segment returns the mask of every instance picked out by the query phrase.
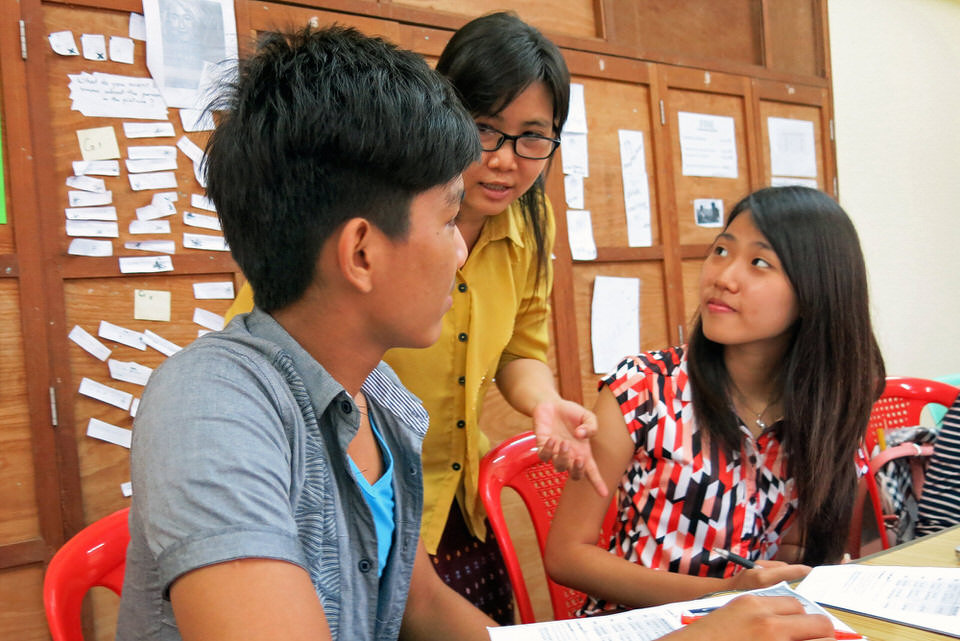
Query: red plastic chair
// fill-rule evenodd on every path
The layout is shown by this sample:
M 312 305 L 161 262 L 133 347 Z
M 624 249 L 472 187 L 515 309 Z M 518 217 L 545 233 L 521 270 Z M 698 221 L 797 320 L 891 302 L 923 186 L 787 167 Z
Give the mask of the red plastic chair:
M 84 597 L 89 590 L 96 586 L 106 587 L 119 595 L 122 588 L 127 548 L 130 537 L 128 529 L 128 518 L 129 508 L 124 508 L 89 525 L 70 539 L 55 553 L 48 566 L 44 580 L 44 605 L 48 623 L 53 641 L 83 641 L 82 620 L 81 612 Z
M 502 554 L 513 589 L 522 623 L 532 623 L 536 621 L 530 599 L 515 548 L 503 514 L 501 495 L 504 487 L 510 487 L 519 494 L 531 519 L 542 559 L 549 529 L 568 475 L 554 471 L 552 463 L 539 460 L 534 432 L 526 432 L 508 439 L 489 451 L 479 464 L 479 492 L 492 529 Z M 556 620 L 572 618 L 586 598 L 583 593 L 556 583 L 545 573 L 554 616 Z M 613 501 L 604 522 L 602 532 L 610 532 L 616 513 Z
M 942 382 L 919 378 L 901 377 L 888 377 L 883 393 L 873 406 L 865 438 L 867 452 L 871 453 L 878 442 L 877 430 L 882 428 L 887 436 L 896 429 L 920 425 L 922 412 L 928 404 L 933 403 L 949 407 L 960 392 L 960 388 Z M 876 518 L 882 549 L 888 549 L 890 545 L 887 529 L 888 524 L 896 521 L 898 515 L 884 514 L 880 494 L 875 475 L 888 461 L 905 457 L 910 459 L 915 495 L 919 498 L 922 486 L 924 465 L 933 451 L 932 446 L 905 443 L 885 449 L 870 459 L 869 472 L 860 480 L 848 542 L 848 550 L 854 558 L 860 554 L 861 531 L 865 499 L 868 495 Z

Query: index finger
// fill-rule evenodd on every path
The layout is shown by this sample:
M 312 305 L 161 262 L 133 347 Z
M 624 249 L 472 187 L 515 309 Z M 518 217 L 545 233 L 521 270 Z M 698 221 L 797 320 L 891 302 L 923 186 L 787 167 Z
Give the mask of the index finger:
M 584 468 L 584 474 L 589 481 L 593 486 L 599 496 L 604 497 L 608 497 L 608 490 L 594 459 L 591 455 L 586 462 Z

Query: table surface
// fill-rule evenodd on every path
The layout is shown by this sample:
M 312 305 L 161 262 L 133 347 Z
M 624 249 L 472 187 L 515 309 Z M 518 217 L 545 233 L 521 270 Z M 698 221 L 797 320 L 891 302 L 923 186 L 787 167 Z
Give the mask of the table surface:
M 950 528 L 856 560 L 855 562 L 870 565 L 949 567 L 960 567 L 955 551 L 960 542 L 960 524 Z M 836 616 L 858 632 L 865 635 L 872 641 L 941 641 L 952 637 L 874 618 L 827 608 Z

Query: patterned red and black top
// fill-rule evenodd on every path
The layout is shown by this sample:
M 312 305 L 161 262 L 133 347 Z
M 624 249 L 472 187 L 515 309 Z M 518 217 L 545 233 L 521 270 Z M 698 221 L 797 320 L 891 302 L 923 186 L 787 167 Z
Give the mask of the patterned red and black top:
M 616 397 L 635 448 L 634 456 L 618 486 L 618 515 L 608 547 L 611 553 L 651 568 L 700 576 L 727 577 L 735 573 L 738 567 L 710 552 L 717 546 L 753 560 L 773 558 L 783 533 L 795 521 L 797 501 L 795 482 L 786 475 L 786 458 L 777 435 L 781 422 L 774 423 L 756 439 L 741 422 L 743 437 L 741 450 L 730 455 L 698 427 L 694 416 L 684 347 L 678 347 L 627 358 L 599 384 L 608 386 Z M 589 597 L 580 614 L 593 614 L 620 609 L 620 605 Z

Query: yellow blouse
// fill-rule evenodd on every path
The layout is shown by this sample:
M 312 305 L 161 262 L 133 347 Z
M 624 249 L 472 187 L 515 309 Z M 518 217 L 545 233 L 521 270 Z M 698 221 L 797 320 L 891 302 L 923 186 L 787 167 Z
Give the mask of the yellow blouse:
M 549 261 L 536 287 L 536 243 L 518 204 L 514 202 L 506 211 L 487 220 L 463 268 L 458 271 L 452 307 L 444 317 L 441 336 L 433 346 L 423 349 L 392 349 L 383 358 L 394 369 L 405 386 L 421 399 L 430 416 L 430 427 L 423 443 L 424 501 L 421 534 L 428 553 L 435 554 L 453 501 L 458 500 L 473 534 L 479 538 L 485 537 L 484 514 L 477 491 L 479 461 L 489 448 L 489 441 L 479 428 L 479 414 L 487 388 L 503 365 L 517 358 L 532 358 L 546 362 L 548 345 L 549 292 L 552 282 L 552 266 Z M 226 318 L 253 308 L 252 289 L 245 283 Z M 552 252 L 555 230 L 552 208 L 547 201 L 547 253 Z

